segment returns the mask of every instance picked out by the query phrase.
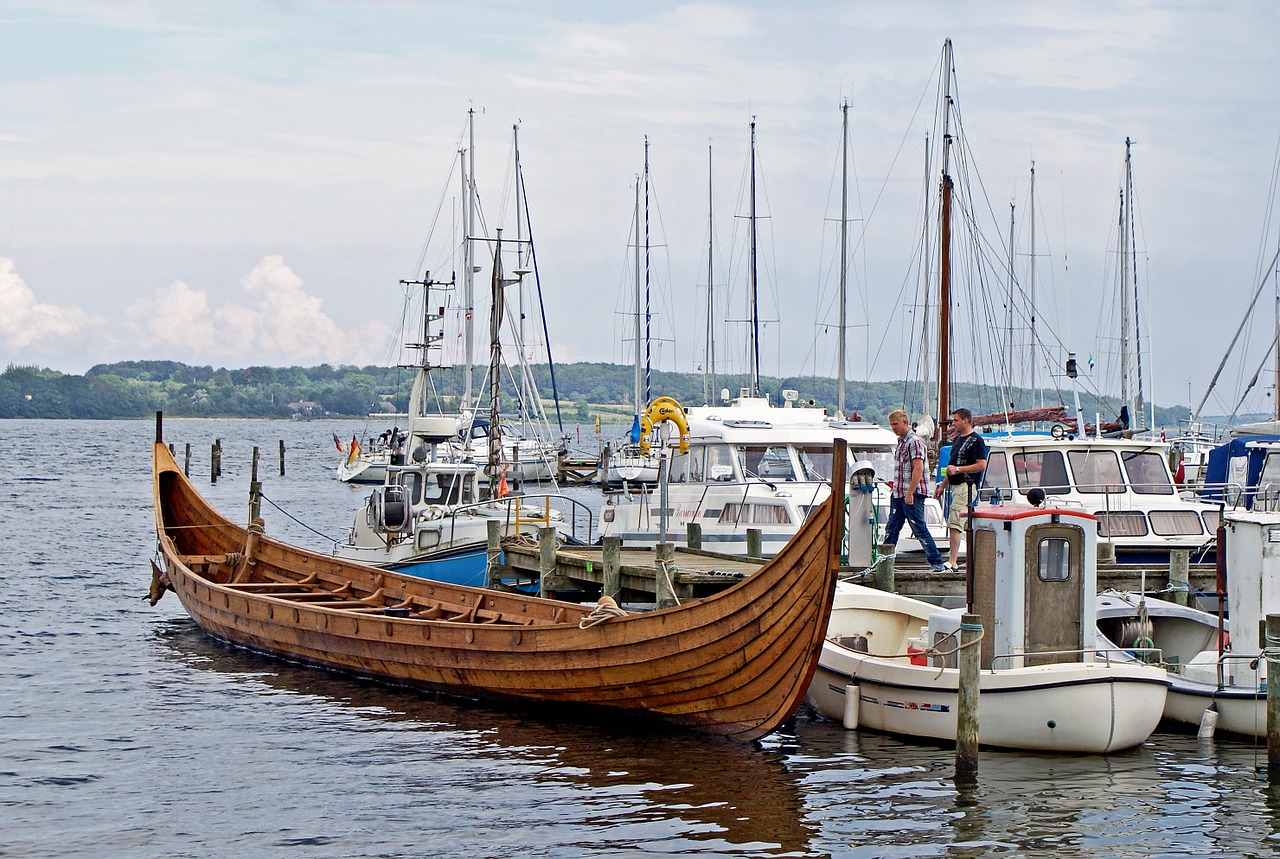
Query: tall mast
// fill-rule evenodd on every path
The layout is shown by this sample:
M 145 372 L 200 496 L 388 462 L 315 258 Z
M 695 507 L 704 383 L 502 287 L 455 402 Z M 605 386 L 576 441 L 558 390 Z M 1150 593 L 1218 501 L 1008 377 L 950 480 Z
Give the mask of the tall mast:
M 644 199 L 645 203 L 644 218 L 644 338 L 644 404 L 648 403 L 651 396 L 651 303 L 650 280 L 650 234 L 649 211 L 649 141 L 646 134 L 644 144 Z
M 757 227 L 756 204 L 756 164 L 755 134 L 756 122 L 753 116 L 750 126 L 750 168 L 749 213 L 749 309 L 750 395 L 755 397 L 760 395 L 759 372 L 759 328 L 757 284 Z
M 525 245 L 523 238 L 522 203 L 524 192 L 518 143 L 519 122 L 513 124 L 513 150 L 515 177 L 514 181 L 517 239 L 516 247 L 517 253 L 516 272 L 522 272 L 525 267 Z M 526 367 L 531 358 L 527 353 L 526 336 L 525 290 L 522 277 L 518 286 L 518 339 L 517 348 L 520 353 L 520 367 Z M 532 394 L 529 388 L 529 373 L 521 372 L 521 396 L 517 406 L 523 418 L 525 407 L 530 406 Z
M 841 256 L 839 290 L 838 371 L 837 410 L 842 419 L 845 415 L 845 398 L 847 319 L 847 240 L 848 206 L 847 186 L 848 181 L 848 102 L 846 98 L 841 105 L 842 119 L 842 181 L 840 239 L 840 252 Z
M 1030 313 L 1029 326 L 1029 360 L 1031 389 L 1030 393 L 1032 408 L 1041 404 L 1037 391 L 1036 288 L 1036 225 L 1035 180 L 1035 164 L 1032 160 L 1030 174 L 1030 244 L 1029 309 Z
M 712 401 L 711 397 L 716 387 L 714 320 L 715 307 L 714 296 L 714 226 L 712 148 L 709 143 L 708 148 L 708 274 L 706 348 L 706 363 L 704 371 L 704 402 L 709 406 Z
M 949 153 L 952 140 L 950 130 L 952 59 L 952 46 L 949 38 L 944 42 L 943 73 L 945 78 L 944 91 L 944 120 L 942 150 L 943 162 L 942 166 L 940 244 L 939 331 L 939 386 L 937 430 L 939 442 L 945 441 L 949 415 L 950 371 L 950 325 L 951 279 L 950 255 L 951 233 L 952 178 L 949 173 Z
M 1014 387 L 1014 361 L 1013 346 L 1015 282 L 1015 221 L 1016 209 L 1015 202 L 1011 199 L 1010 204 L 1008 273 L 1008 294 L 1006 312 L 1006 347 L 1005 351 L 1006 361 L 1006 384 L 1011 394 Z M 1007 408 L 1012 408 L 1012 404 L 1008 404 Z
M 646 403 L 643 399 L 642 382 L 642 363 L 641 352 L 642 344 L 641 311 L 642 306 L 640 260 L 641 245 L 640 228 L 640 177 L 637 175 L 635 190 L 633 247 L 634 251 L 634 311 L 633 326 L 634 358 L 633 393 L 637 425 Z
M 474 270 L 472 242 L 475 231 L 475 156 L 474 133 L 474 107 L 468 113 L 469 142 L 467 152 L 470 159 L 464 162 L 466 211 L 464 222 L 464 299 L 465 303 L 464 334 L 465 348 L 463 408 L 469 407 L 472 403 L 472 372 L 474 357 Z
M 1120 402 L 1126 406 L 1130 405 L 1131 356 L 1130 351 L 1130 310 L 1128 290 L 1130 279 L 1130 266 L 1128 233 L 1129 223 L 1126 206 L 1132 206 L 1130 177 L 1130 138 L 1125 139 L 1125 175 L 1120 200 L 1120 220 L 1119 227 L 1120 249 L 1120 341 L 1119 345 L 1121 361 Z
M 490 405 L 487 467 L 486 472 L 489 479 L 489 496 L 496 499 L 500 492 L 500 481 L 504 468 L 502 453 L 500 410 L 500 374 L 502 361 L 501 356 L 500 331 L 504 313 L 503 276 L 501 257 L 502 229 L 497 228 L 491 282 L 492 307 L 490 321 L 490 362 L 489 369 Z

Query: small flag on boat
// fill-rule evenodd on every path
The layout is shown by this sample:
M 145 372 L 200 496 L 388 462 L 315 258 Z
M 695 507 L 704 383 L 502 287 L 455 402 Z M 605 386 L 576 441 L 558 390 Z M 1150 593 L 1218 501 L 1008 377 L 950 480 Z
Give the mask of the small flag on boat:
M 344 450 L 343 445 L 337 433 L 333 432 L 333 437 L 336 447 L 339 452 L 343 452 Z
M 1094 367 L 1094 357 L 1090 354 L 1088 358 L 1088 365 L 1091 372 L 1093 371 Z
M 354 463 L 358 457 L 360 452 L 360 445 L 356 436 L 354 434 L 353 437 L 347 459 L 347 464 L 349 465 Z

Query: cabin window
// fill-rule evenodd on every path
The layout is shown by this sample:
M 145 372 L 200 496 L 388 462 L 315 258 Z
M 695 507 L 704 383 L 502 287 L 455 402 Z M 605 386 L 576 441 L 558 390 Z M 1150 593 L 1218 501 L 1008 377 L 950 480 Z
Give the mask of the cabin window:
M 400 481 L 406 490 L 406 493 L 411 500 L 411 505 L 416 505 L 422 502 L 423 498 L 423 484 L 421 472 L 410 472 L 408 473 L 402 473 Z
M 790 524 L 790 516 L 786 507 L 782 505 L 766 504 L 753 504 L 727 503 L 720 513 L 719 524 L 753 525 L 758 524 Z
M 670 458 L 669 469 L 669 478 L 670 482 L 682 483 L 687 482 L 701 482 L 703 472 L 700 460 L 702 456 L 702 449 L 694 449 L 684 454 L 677 453 Z
M 1121 511 L 1105 512 L 1101 511 L 1095 514 L 1098 521 L 1098 533 L 1100 537 L 1139 537 L 1146 536 L 1148 532 L 1146 518 L 1141 511 Z
M 802 479 L 810 481 L 829 481 L 831 473 L 832 451 L 831 446 L 813 445 L 801 445 L 796 448 L 802 471 Z
M 1207 533 L 1215 535 L 1220 522 L 1220 514 L 1216 511 L 1205 511 L 1203 515 L 1206 531 Z
M 1064 582 L 1071 579 L 1071 544 L 1067 539 L 1059 537 L 1047 537 L 1038 541 L 1037 551 L 1038 559 L 1038 576 L 1041 581 L 1050 582 Z
M 1124 491 L 1124 480 L 1116 454 L 1111 450 L 1074 450 L 1067 452 L 1075 482 L 1076 491 L 1087 494 L 1120 493 Z
M 737 478 L 733 463 L 733 451 L 729 446 L 721 444 L 706 445 L 705 472 L 705 480 L 712 482 L 732 482 Z
M 1005 489 L 1011 488 L 1005 452 L 989 452 L 983 485 L 988 488 Z
M 1198 535 L 1202 534 L 1200 518 L 1194 510 L 1174 510 L 1172 511 L 1150 511 L 1148 515 L 1152 532 L 1157 535 L 1164 536 L 1189 535 Z
M 770 480 L 795 480 L 794 472 L 788 448 L 782 445 L 765 446 L 749 445 L 739 448 L 744 474 Z
M 1067 493 L 1071 489 L 1064 460 L 1060 451 L 1053 451 L 1018 453 L 1013 456 L 1014 469 L 1020 492 L 1025 495 L 1029 489 L 1039 487 L 1047 494 Z
M 1138 452 L 1125 451 L 1121 455 L 1130 484 L 1134 491 L 1140 494 L 1174 495 L 1174 489 L 1168 474 L 1167 465 L 1163 457 L 1154 451 Z

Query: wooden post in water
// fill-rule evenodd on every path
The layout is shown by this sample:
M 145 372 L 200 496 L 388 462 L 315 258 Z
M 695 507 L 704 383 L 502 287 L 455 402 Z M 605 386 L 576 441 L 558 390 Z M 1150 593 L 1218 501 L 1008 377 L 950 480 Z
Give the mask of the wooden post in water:
M 167 446 L 171 455 L 176 455 L 175 444 L 170 441 Z
M 1189 572 L 1190 550 L 1186 549 L 1170 549 L 1168 580 L 1168 589 L 1170 593 L 1170 601 L 1182 606 L 1188 606 L 1190 588 L 1189 579 Z
M 621 592 L 621 565 L 620 561 L 621 545 L 621 538 L 614 536 L 605 536 L 602 541 L 603 555 L 603 573 L 602 594 L 618 600 Z
M 155 439 L 157 443 L 163 443 L 163 412 L 158 410 L 155 414 Z
M 674 544 L 667 542 L 659 542 L 655 550 L 655 601 L 657 610 L 677 605 L 674 582 L 675 569 L 674 560 Z
M 285 451 L 286 449 L 284 439 L 279 439 L 279 473 L 281 477 L 285 476 L 286 471 L 285 468 Z
M 215 451 L 215 457 L 214 455 L 217 478 L 222 476 L 222 470 L 221 466 L 223 449 L 221 439 L 217 438 L 214 445 Z
M 1269 614 L 1265 618 L 1265 636 L 1262 650 L 1266 661 L 1267 703 L 1266 707 L 1268 778 L 1273 784 L 1280 781 L 1280 656 L 1276 652 L 1280 645 L 1280 614 Z
M 501 576 L 500 562 L 501 552 L 501 536 L 502 522 L 494 517 L 486 520 L 486 533 L 487 541 L 486 558 L 487 580 L 488 586 L 492 588 L 500 584 Z
M 957 784 L 973 784 L 977 782 L 979 732 L 979 694 L 981 649 L 979 644 L 983 629 L 980 615 L 965 613 L 962 617 L 960 628 L 958 662 L 959 670 L 955 762 L 955 780 Z
M 882 554 L 873 566 L 873 584 L 876 589 L 889 593 L 895 592 L 895 554 Z
M 758 559 L 763 558 L 762 549 L 762 530 L 758 528 L 748 528 L 746 531 L 746 550 L 747 557 Z
M 211 484 L 216 484 L 218 473 L 218 446 L 216 442 L 211 446 L 210 473 Z
M 191 448 L 191 444 L 186 442 L 185 449 L 183 471 L 185 476 L 190 477 Z
M 253 522 L 259 518 L 261 501 L 262 487 L 261 483 L 258 479 L 259 453 L 259 448 L 254 446 L 252 452 L 252 462 L 250 488 L 250 511 L 249 522 Z
M 686 528 L 686 544 L 688 549 L 702 550 L 702 531 L 700 523 L 696 522 L 688 522 Z
M 556 572 L 557 530 L 553 527 L 540 527 L 538 531 L 539 537 L 539 597 L 546 598 L 549 594 L 547 587 L 549 580 Z

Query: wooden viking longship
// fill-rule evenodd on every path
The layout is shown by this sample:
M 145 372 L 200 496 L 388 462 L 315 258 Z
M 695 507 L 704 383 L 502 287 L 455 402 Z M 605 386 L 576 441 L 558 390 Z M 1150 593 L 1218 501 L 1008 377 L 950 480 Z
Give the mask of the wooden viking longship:
M 737 584 L 714 595 L 666 609 L 614 616 L 595 607 L 423 580 L 284 545 L 265 536 L 260 519 L 246 529 L 222 516 L 198 493 L 162 442 L 158 415 L 153 474 L 158 550 L 153 566 L 152 603 L 172 589 L 196 623 L 211 636 L 257 651 L 454 696 L 556 705 L 571 713 L 622 713 L 743 740 L 757 739 L 775 730 L 794 714 L 814 673 L 831 612 L 840 549 L 845 451 L 840 441 L 833 456 L 833 494 L 777 557 Z

